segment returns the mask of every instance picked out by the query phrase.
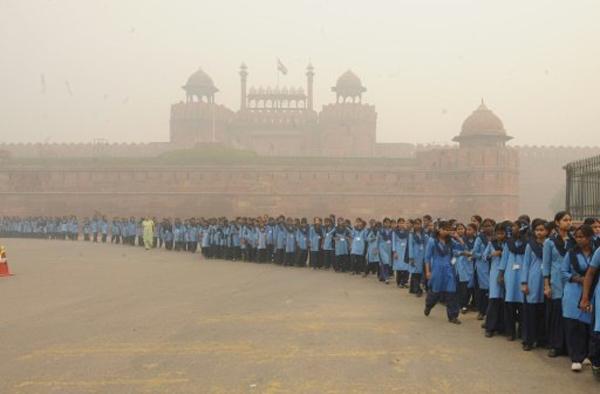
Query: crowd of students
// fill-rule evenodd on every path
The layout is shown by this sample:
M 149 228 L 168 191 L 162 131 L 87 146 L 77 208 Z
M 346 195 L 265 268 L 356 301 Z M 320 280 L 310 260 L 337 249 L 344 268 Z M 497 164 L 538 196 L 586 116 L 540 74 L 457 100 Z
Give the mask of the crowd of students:
M 381 221 L 357 219 L 353 222 L 333 216 L 314 218 L 312 225 L 304 218 L 268 217 L 227 219 L 223 218 L 175 220 L 150 218 L 115 218 L 109 222 L 103 215 L 78 221 L 76 217 L 0 218 L 0 237 L 22 237 L 77 240 L 132 245 L 195 253 L 199 247 L 203 257 L 332 270 L 365 276 L 374 275 L 387 285 L 394 278 L 396 285 L 419 297 L 426 293 L 424 313 L 427 317 L 438 302 L 444 302 L 449 323 L 460 324 L 459 315 L 475 311 L 487 338 L 502 334 L 510 341 L 521 339 L 523 351 L 547 347 L 550 358 L 568 354 L 572 362 L 571 369 L 578 373 L 589 360 L 595 377 L 600 381 L 600 288 L 597 284 L 600 270 L 600 220 L 591 217 L 575 227 L 568 212 L 558 212 L 551 221 L 530 218 L 524 214 L 515 221 L 498 222 L 475 215 L 465 224 L 452 220 L 433 220 L 429 215 L 411 220 L 386 218 Z

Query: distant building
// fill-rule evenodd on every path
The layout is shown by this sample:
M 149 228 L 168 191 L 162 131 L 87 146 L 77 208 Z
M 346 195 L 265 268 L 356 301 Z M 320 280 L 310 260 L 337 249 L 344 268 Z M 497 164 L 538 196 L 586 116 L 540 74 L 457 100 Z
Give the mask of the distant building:
M 251 215 L 263 213 L 301 215 L 323 214 L 322 210 L 348 215 L 397 215 L 412 216 L 427 213 L 466 219 L 474 213 L 500 218 L 514 219 L 520 212 L 542 217 L 552 216 L 551 201 L 563 195 L 562 166 L 569 161 L 600 153 L 599 147 L 507 146 L 512 137 L 507 134 L 501 119 L 482 102 L 463 122 L 460 133 L 446 146 L 399 143 L 376 143 L 377 113 L 374 106 L 363 102 L 366 89 L 359 77 L 350 70 L 342 74 L 331 89 L 335 97 L 318 112 L 314 107 L 314 68 L 310 63 L 306 69 L 306 85 L 302 87 L 248 87 L 249 68 L 244 63 L 240 67 L 240 108 L 236 111 L 217 103 L 218 89 L 212 78 L 201 69 L 193 73 L 182 87 L 185 93 L 184 100 L 171 106 L 169 142 L 154 142 L 139 144 L 111 144 L 101 139 L 89 144 L 0 144 L 0 151 L 7 152 L 0 168 L 0 192 L 5 212 L 17 214 L 89 214 L 89 210 L 100 210 L 108 214 L 145 215 L 149 211 L 177 215 Z M 206 156 L 198 166 L 177 158 L 179 149 L 197 148 Z M 185 157 L 193 159 L 195 151 L 188 151 Z M 175 160 L 161 160 L 166 155 Z

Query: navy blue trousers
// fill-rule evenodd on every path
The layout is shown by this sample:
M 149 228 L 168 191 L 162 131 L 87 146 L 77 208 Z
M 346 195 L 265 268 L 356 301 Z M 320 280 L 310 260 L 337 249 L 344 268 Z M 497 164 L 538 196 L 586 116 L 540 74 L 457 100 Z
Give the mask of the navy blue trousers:
M 459 308 L 457 296 L 457 292 L 434 292 L 430 291 L 427 295 L 426 300 L 426 307 L 431 309 L 440 301 L 442 300 L 446 302 L 446 306 L 447 316 L 449 320 L 458 317 L 459 313 Z

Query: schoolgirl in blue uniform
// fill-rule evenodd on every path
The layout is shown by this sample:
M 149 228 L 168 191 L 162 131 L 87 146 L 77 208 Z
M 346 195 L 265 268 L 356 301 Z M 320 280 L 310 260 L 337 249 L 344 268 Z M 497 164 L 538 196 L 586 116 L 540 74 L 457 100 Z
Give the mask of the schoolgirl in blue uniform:
M 257 261 L 260 263 L 266 263 L 268 260 L 268 248 L 267 243 L 268 235 L 268 231 L 263 221 L 259 221 L 256 234 L 257 238 Z
M 310 266 L 314 269 L 321 269 L 323 264 L 322 247 L 323 231 L 322 222 L 321 218 L 315 217 L 313 220 L 313 224 L 314 225 L 310 226 L 309 233 L 310 260 L 309 262 Z
M 187 250 L 188 252 L 195 253 L 197 249 L 198 241 L 198 229 L 196 223 L 196 222 L 193 218 L 189 223 L 187 234 L 188 234 L 188 240 Z
M 169 251 L 173 249 L 174 240 L 173 227 L 172 223 L 168 220 L 165 224 L 163 229 L 164 233 L 165 248 Z
M 106 217 L 103 216 L 100 222 L 100 228 L 102 244 L 107 242 L 109 227 L 108 221 L 107 221 Z
M 581 371 L 584 359 L 588 356 L 590 327 L 592 316 L 590 312 L 579 309 L 579 304 L 583 290 L 583 282 L 593 254 L 593 229 L 588 225 L 583 225 L 575 231 L 574 236 L 576 246 L 566 253 L 561 268 L 561 272 L 564 283 L 563 290 L 562 308 L 565 328 L 567 347 L 572 364 L 571 369 L 575 372 Z
M 206 258 L 210 258 L 210 233 L 209 226 L 208 222 L 202 220 L 199 229 L 199 238 L 201 254 Z M 160 244 L 160 239 L 159 242 Z
M 293 222 L 292 218 L 287 218 L 286 222 L 284 226 L 285 234 L 285 253 L 284 266 L 293 266 L 295 261 L 296 247 L 296 229 Z
M 90 241 L 90 223 L 89 219 L 85 218 L 83 224 L 83 231 L 84 241 Z
M 423 293 L 421 285 L 424 267 L 425 246 L 426 246 L 429 237 L 423 228 L 422 221 L 423 220 L 416 218 L 413 223 L 413 230 L 409 235 L 409 247 L 408 247 L 410 271 L 410 283 L 409 292 L 416 295 L 417 297 L 421 297 Z
M 426 276 L 429 282 L 429 290 L 426 298 L 424 314 L 428 316 L 435 305 L 443 299 L 446 303 L 447 317 L 449 322 L 455 324 L 462 324 L 458 318 L 459 309 L 456 292 L 457 279 L 455 269 L 452 263 L 453 259 L 452 243 L 451 238 L 452 227 L 449 222 L 443 221 L 439 223 L 437 231 L 432 238 L 428 241 L 425 252 L 425 270 Z
M 143 234 L 142 219 L 137 220 L 136 229 L 137 245 L 141 247 L 144 247 Z
M 476 281 L 475 294 L 475 301 L 478 311 L 477 320 L 483 320 L 487 311 L 488 300 L 489 296 L 489 262 L 484 258 L 483 253 L 485 249 L 491 240 L 495 224 L 494 220 L 487 218 L 481 222 L 481 230 L 475 241 L 472 251 L 472 255 L 475 265 L 475 277 Z
M 474 268 L 472 258 L 472 253 L 475 242 L 476 226 L 471 224 L 466 228 L 462 223 L 456 224 L 456 237 L 452 239 L 454 255 L 456 259 L 456 268 L 458 280 L 458 301 L 462 313 L 467 313 L 469 302 L 471 298 L 471 290 L 473 287 L 473 282 Z
M 521 289 L 525 296 L 525 302 L 523 306 L 523 350 L 527 351 L 531 350 L 535 346 L 543 346 L 546 342 L 545 322 L 544 315 L 545 309 L 543 289 L 543 273 L 542 275 L 543 246 L 548 234 L 547 221 L 540 219 L 535 219 L 532 224 L 533 233 L 527 244 L 523 260 L 523 265 L 520 273 Z
M 506 222 L 495 225 L 495 234 L 494 239 L 489 243 L 484 252 L 484 256 L 488 261 L 490 265 L 489 294 L 488 308 L 486 312 L 485 329 L 485 337 L 491 337 L 496 333 L 502 333 L 504 330 L 504 300 L 505 296 L 504 287 L 500 280 L 500 268 L 506 265 L 502 263 L 502 259 L 508 256 L 503 252 L 505 247 L 506 233 L 506 228 L 512 224 Z
M 393 268 L 395 274 L 397 287 L 404 288 L 408 287 L 409 272 L 408 255 L 408 239 L 409 233 L 406 229 L 406 222 L 404 218 L 398 218 L 397 225 L 393 232 L 392 237 Z
M 380 259 L 379 257 L 378 234 L 381 228 L 381 223 L 377 222 L 372 218 L 369 222 L 369 227 L 366 233 L 367 249 L 365 270 L 363 274 L 363 278 L 369 275 L 369 273 L 374 274 L 378 272 Z
M 79 230 L 79 223 L 77 219 L 73 216 L 71 217 L 70 226 L 70 236 L 71 240 L 75 241 L 78 240 Z
M 550 348 L 548 356 L 555 357 L 566 352 L 566 345 L 565 332 L 562 308 L 563 286 L 563 281 L 561 271 L 562 262 L 566 253 L 573 245 L 569 232 L 571 230 L 572 222 L 570 214 L 565 211 L 561 211 L 556 214 L 554 218 L 555 233 L 544 242 L 543 255 L 544 294 L 548 301 L 546 312 L 546 316 L 549 346 Z
M 99 220 L 97 216 L 94 216 L 90 222 L 89 224 L 90 226 L 90 233 L 92 236 L 93 242 L 98 242 L 98 231 L 99 233 L 98 224 Z
M 296 232 L 296 237 L 298 249 L 297 250 L 296 266 L 301 267 L 306 267 L 308 256 L 309 227 L 306 218 L 302 218 Z
M 119 227 L 117 222 L 117 218 L 113 218 L 110 225 L 110 230 L 111 238 L 110 236 L 111 243 L 116 244 L 118 243 L 120 234 L 119 233 Z
M 591 226 L 594 234 L 593 239 L 593 244 L 594 250 L 600 247 L 600 218 L 590 217 L 584 220 L 584 224 L 587 224 Z
M 589 358 L 592 364 L 592 370 L 596 379 L 600 382 L 600 285 L 598 282 L 600 272 L 600 248 L 597 248 L 593 255 L 588 269 L 585 275 L 583 283 L 583 290 L 580 305 L 581 310 L 592 314 L 593 318 L 591 328 L 589 352 Z
M 366 270 L 365 258 L 366 248 L 366 237 L 368 230 L 365 228 L 366 224 L 361 218 L 357 218 L 354 226 L 351 230 L 351 245 L 350 256 L 352 275 L 358 275 L 362 273 Z
M 333 235 L 335 243 L 335 248 L 334 270 L 337 272 L 348 272 L 350 268 L 349 249 L 349 245 L 351 237 L 350 230 L 346 226 L 346 222 L 342 217 L 338 218 L 338 222 Z
M 279 265 L 283 265 L 285 258 L 285 250 L 287 231 L 285 227 L 285 219 L 283 216 L 279 216 L 277 220 L 277 224 L 274 229 L 275 247 L 275 252 L 274 259 L 275 263 Z
M 327 269 L 331 268 L 334 264 L 335 257 L 334 250 L 334 239 L 335 227 L 331 218 L 329 217 L 324 218 L 323 241 L 322 250 L 323 248 L 323 268 Z
M 392 262 L 392 239 L 393 231 L 391 227 L 391 221 L 388 217 L 383 220 L 383 227 L 378 233 L 378 248 L 379 262 L 379 281 L 385 282 L 385 284 L 389 284 L 389 272 Z
M 522 309 L 524 298 L 520 285 L 520 272 L 527 243 L 528 226 L 526 222 L 517 220 L 512 226 L 511 231 L 511 235 L 508 240 L 502 253 L 507 256 L 501 260 L 499 278 L 505 287 L 505 333 L 509 340 L 514 340 L 520 336 L 522 321 Z

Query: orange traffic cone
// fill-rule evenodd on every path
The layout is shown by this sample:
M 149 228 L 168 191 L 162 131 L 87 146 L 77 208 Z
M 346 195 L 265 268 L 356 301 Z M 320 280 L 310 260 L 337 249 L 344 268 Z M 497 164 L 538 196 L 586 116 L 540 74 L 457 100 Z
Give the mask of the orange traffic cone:
M 6 256 L 6 252 L 4 248 L 0 246 L 0 277 L 12 276 L 9 269 L 8 262 Z

